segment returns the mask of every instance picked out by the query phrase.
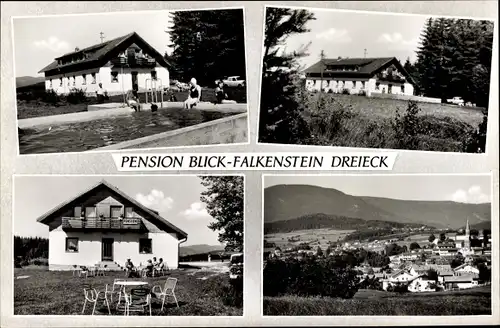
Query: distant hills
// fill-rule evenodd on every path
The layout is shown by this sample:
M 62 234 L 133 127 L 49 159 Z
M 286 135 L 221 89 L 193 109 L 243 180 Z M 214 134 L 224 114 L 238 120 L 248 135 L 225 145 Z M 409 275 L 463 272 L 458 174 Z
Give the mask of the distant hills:
M 45 78 L 43 77 L 35 77 L 27 76 L 23 76 L 21 77 L 17 77 L 16 80 L 16 88 L 19 88 L 37 84 L 40 83 L 45 83 Z
M 448 201 L 413 201 L 349 195 L 335 189 L 306 185 L 277 185 L 264 189 L 264 220 L 266 224 L 279 221 L 298 220 L 302 226 L 308 215 L 320 213 L 325 216 L 318 220 L 319 224 L 326 224 L 327 216 L 335 220 L 339 217 L 350 218 L 355 218 L 367 221 L 385 221 L 406 224 L 426 225 L 438 228 L 448 228 L 457 229 L 464 226 L 468 218 L 471 225 L 486 224 L 491 220 L 491 207 L 490 203 L 482 204 L 467 204 Z M 361 221 L 353 221 L 350 225 L 354 226 L 366 224 Z
M 198 245 L 193 245 L 180 247 L 179 254 L 180 252 L 179 256 L 186 256 L 198 254 L 205 254 L 211 252 L 213 252 L 224 251 L 224 247 L 219 245 L 197 244 Z

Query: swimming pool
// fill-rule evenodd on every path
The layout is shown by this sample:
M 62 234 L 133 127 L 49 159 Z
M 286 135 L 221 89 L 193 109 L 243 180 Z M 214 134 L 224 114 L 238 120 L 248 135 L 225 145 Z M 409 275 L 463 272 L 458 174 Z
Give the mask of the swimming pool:
M 19 135 L 19 142 L 20 154 L 60 153 L 65 152 L 80 152 L 156 134 L 202 123 L 233 115 L 233 113 L 223 113 L 211 111 L 188 110 L 171 108 L 153 112 L 133 112 L 128 115 L 97 119 L 92 121 L 80 122 L 57 125 L 50 127 L 24 129 Z

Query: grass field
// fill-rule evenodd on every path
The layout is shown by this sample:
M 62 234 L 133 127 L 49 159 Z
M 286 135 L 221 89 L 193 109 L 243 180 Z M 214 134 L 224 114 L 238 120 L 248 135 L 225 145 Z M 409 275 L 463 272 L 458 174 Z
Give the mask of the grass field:
M 309 243 L 311 247 L 315 247 L 319 246 L 325 249 L 328 247 L 328 242 L 335 242 L 342 239 L 344 236 L 354 231 L 355 230 L 337 230 L 325 228 L 323 229 L 300 230 L 287 233 L 283 233 L 265 234 L 264 239 L 269 242 L 274 243 L 281 248 L 292 247 L 301 243 Z M 288 238 L 292 238 L 297 241 L 290 242 Z
M 112 286 L 114 278 L 124 278 L 124 272 L 108 272 L 105 277 L 94 277 L 84 278 L 73 276 L 71 272 L 50 272 L 45 267 L 31 268 L 15 269 L 15 276 L 28 276 L 26 279 L 14 279 L 14 315 L 81 315 L 84 301 L 83 285 L 89 283 L 98 290 L 104 290 L 106 284 Z M 152 311 L 154 315 L 185 316 L 195 316 L 199 315 L 210 316 L 239 316 L 243 314 L 242 308 L 224 305 L 221 297 L 217 293 L 218 289 L 229 280 L 227 273 L 215 274 L 207 270 L 188 269 L 184 270 L 172 270 L 169 276 L 179 279 L 175 291 L 180 307 L 176 307 L 174 303 L 170 303 L 161 313 L 161 302 L 157 299 L 153 303 Z M 164 284 L 166 277 L 155 277 L 153 278 L 142 278 L 136 280 L 147 280 L 150 286 Z M 110 307 L 113 315 L 123 315 L 123 311 L 116 311 L 116 298 L 114 297 Z M 107 308 L 98 303 L 97 308 L 101 314 L 108 315 Z M 88 304 L 86 314 L 91 314 L 91 310 Z
M 329 315 L 337 315 L 341 316 L 350 315 L 371 315 L 375 316 L 386 315 L 491 315 L 491 286 L 483 286 L 468 290 L 430 293 L 417 293 L 399 294 L 381 291 L 369 290 L 359 290 L 352 299 L 339 299 L 324 297 L 300 297 L 296 296 L 264 297 L 263 305 L 264 315 L 312 316 Z
M 396 134 L 391 125 L 397 110 L 403 115 L 408 107 L 408 102 L 404 100 L 372 98 L 354 95 L 321 94 L 326 104 L 323 110 L 325 115 L 331 114 L 334 120 L 340 123 L 340 129 L 333 131 L 333 136 L 323 138 L 322 144 L 327 145 L 348 147 L 403 149 L 411 149 L 400 145 L 400 139 Z M 418 102 L 421 131 L 417 133 L 418 146 L 415 150 L 454 152 L 462 152 L 462 143 L 470 131 L 475 130 L 483 119 L 482 108 L 461 107 L 447 104 L 437 104 Z M 311 117 L 316 109 L 319 94 L 310 94 L 307 99 L 308 103 L 304 116 L 311 126 L 318 126 L 318 122 L 312 121 Z M 350 108 L 348 112 L 352 116 L 343 118 L 345 114 L 341 113 L 339 108 Z M 332 118 L 326 118 L 319 121 L 330 120 Z

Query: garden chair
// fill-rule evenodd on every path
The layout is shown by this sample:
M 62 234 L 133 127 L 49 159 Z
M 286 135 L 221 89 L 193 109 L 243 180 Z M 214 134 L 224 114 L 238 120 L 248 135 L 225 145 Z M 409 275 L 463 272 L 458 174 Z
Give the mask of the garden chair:
M 135 288 L 130 291 L 130 294 L 124 293 L 125 299 L 125 315 L 130 315 L 130 312 L 139 312 L 137 311 L 145 312 L 148 306 L 149 308 L 149 315 L 152 316 L 151 301 L 151 291 L 147 288 Z
M 82 311 L 82 314 L 84 314 L 87 302 L 91 303 L 89 304 L 94 304 L 92 312 L 92 315 L 94 315 L 97 303 L 99 300 L 103 300 L 103 304 L 106 304 L 109 313 L 111 316 L 111 313 L 109 303 L 106 292 L 103 293 L 93 288 L 89 285 L 84 285 L 84 293 L 85 299 Z M 108 290 L 108 285 L 106 285 L 106 290 Z
M 74 276 L 79 275 L 77 276 L 81 276 L 81 268 L 79 266 L 75 265 L 73 265 L 72 274 Z
M 126 279 L 117 278 L 115 279 L 114 279 L 112 287 L 111 286 L 108 290 L 107 286 L 108 287 L 106 284 L 106 291 L 105 292 L 108 297 L 109 294 L 110 300 L 112 303 L 113 301 L 113 294 L 114 296 L 117 292 L 119 296 L 119 304 L 121 299 L 121 294 L 124 287 L 123 285 L 118 285 L 117 283 L 121 281 L 123 281 Z
M 162 290 L 161 286 L 157 285 L 152 288 L 152 292 L 158 299 L 162 299 L 162 306 L 161 310 L 163 311 L 164 306 L 166 298 L 172 296 L 174 299 L 177 306 L 178 308 L 179 306 L 175 293 L 175 289 L 177 282 L 177 278 L 167 278 L 166 282 L 165 283 L 164 289 Z M 159 292 L 155 292 L 155 288 L 159 288 Z

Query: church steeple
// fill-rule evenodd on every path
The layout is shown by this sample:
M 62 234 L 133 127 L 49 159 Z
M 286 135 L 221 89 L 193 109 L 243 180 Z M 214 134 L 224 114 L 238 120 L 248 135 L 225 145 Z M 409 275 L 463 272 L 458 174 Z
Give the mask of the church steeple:
M 470 230 L 469 221 L 467 217 L 465 232 L 464 248 L 466 249 L 470 249 Z
M 465 234 L 466 236 L 470 236 L 470 231 L 469 220 L 467 219 L 466 223 Z

